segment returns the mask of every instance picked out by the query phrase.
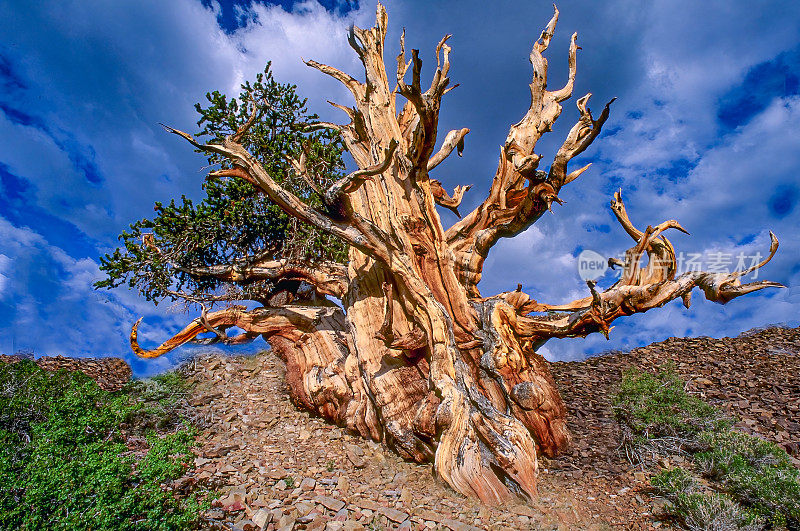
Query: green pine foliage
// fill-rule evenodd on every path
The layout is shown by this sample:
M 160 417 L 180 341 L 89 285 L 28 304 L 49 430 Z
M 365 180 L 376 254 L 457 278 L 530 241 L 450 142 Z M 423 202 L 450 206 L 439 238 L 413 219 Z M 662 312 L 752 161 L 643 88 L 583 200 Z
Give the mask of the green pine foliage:
M 197 493 L 178 498 L 162 485 L 184 475 L 195 457 L 189 451 L 195 439 L 192 427 L 173 419 L 164 426 L 166 412 L 174 413 L 176 395 L 182 391 L 166 383 L 134 384 L 121 391 L 112 393 L 100 389 L 94 381 L 79 372 L 51 372 L 40 370 L 31 360 L 0 365 L 0 529 L 118 530 L 169 530 L 194 528 L 199 521 L 202 503 Z M 123 429 L 129 435 L 146 436 L 148 448 L 143 456 L 126 447 Z M 162 388 L 153 396 L 140 393 L 146 388 Z M 151 430 L 157 424 L 163 427 L 158 431 Z
M 274 259 L 295 258 L 307 261 L 325 260 L 344 261 L 347 255 L 345 243 L 289 216 L 251 185 L 240 179 L 211 179 L 204 183 L 205 197 L 198 203 L 185 196 L 167 203 L 155 203 L 155 217 L 138 221 L 120 235 L 123 246 L 101 258 L 101 269 L 107 276 L 95 284 L 96 288 L 113 288 L 124 284 L 137 290 L 147 299 L 156 303 L 165 298 L 174 300 L 188 294 L 195 299 L 208 300 L 224 285 L 218 279 L 193 277 L 185 270 L 212 265 L 225 265 L 257 257 Z M 253 111 L 252 102 L 257 102 L 263 112 L 240 141 L 257 158 L 276 181 L 311 206 L 322 208 L 321 199 L 311 186 L 292 172 L 287 156 L 297 157 L 302 150 L 306 151 L 308 168 L 316 175 L 318 187 L 323 190 L 341 176 L 343 146 L 338 134 L 329 130 L 309 131 L 317 117 L 306 110 L 306 101 L 296 93 L 296 86 L 275 82 L 268 63 L 264 72 L 257 75 L 255 83 L 245 82 L 238 98 L 229 98 L 217 91 L 207 94 L 207 105 L 196 104 L 196 109 L 200 116 L 198 140 L 205 142 L 219 142 L 245 124 Z M 237 286 L 237 298 L 259 300 L 259 295 L 271 288 L 268 282 L 258 282 L 254 284 Z M 227 162 L 212 153 L 207 162 L 215 167 L 226 167 Z M 146 234 L 152 234 L 154 246 L 145 245 L 142 238 Z

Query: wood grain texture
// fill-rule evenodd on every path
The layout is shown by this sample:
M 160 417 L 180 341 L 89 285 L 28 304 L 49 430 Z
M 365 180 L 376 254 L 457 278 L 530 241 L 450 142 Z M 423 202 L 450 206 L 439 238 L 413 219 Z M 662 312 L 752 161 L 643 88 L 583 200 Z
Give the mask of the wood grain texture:
M 688 304 L 690 290 L 699 286 L 709 300 L 724 303 L 739 295 L 778 284 L 767 281 L 741 285 L 742 271 L 726 275 L 696 272 L 676 276 L 674 248 L 662 233 L 681 226 L 672 220 L 640 231 L 631 222 L 618 193 L 611 206 L 626 233 L 636 242 L 624 260 L 621 281 L 601 293 L 590 283 L 587 297 L 560 306 L 539 303 L 520 290 L 482 298 L 478 286 L 485 258 L 499 238 L 518 235 L 559 202 L 562 186 L 574 182 L 589 166 L 569 172 L 568 163 L 592 144 L 609 116 L 610 101 L 596 119 L 587 106 L 589 94 L 577 100 L 578 117 L 547 171 L 538 170 L 542 157 L 534 152 L 537 141 L 550 129 L 572 94 L 577 65 L 577 34 L 570 39 L 568 81 L 561 89 L 548 90 L 546 52 L 559 18 L 557 9 L 529 55 L 532 66 L 531 103 L 522 119 L 510 128 L 487 199 L 447 230 L 443 226 L 436 206 L 456 210 L 469 186 L 458 186 L 451 197 L 430 174 L 454 151 L 462 153 L 467 128 L 450 131 L 436 151 L 440 105 L 449 88 L 450 49 L 445 36 L 435 50 L 437 64 L 430 86 L 422 90 L 420 53 L 413 49 L 409 61 L 401 39 L 397 78 L 390 82 L 385 71 L 384 48 L 388 17 L 379 4 L 374 28 L 352 28 L 348 39 L 364 68 L 364 83 L 334 67 L 307 60 L 307 64 L 342 82 L 354 97 L 353 107 L 335 104 L 350 120 L 345 124 L 319 124 L 339 131 L 359 169 L 322 192 L 327 209 L 316 210 L 280 187 L 259 162 L 239 144 L 243 130 L 217 144 L 198 144 L 191 135 L 169 128 L 199 149 L 226 157 L 233 167 L 213 174 L 249 180 L 289 215 L 340 237 L 351 246 L 348 264 L 300 264 L 270 260 L 193 272 L 198 275 L 302 280 L 316 288 L 314 302 L 251 310 L 235 307 L 203 315 L 161 346 L 147 352 L 137 344 L 137 324 L 131 334 L 132 349 L 140 356 L 154 358 L 209 331 L 207 342 L 236 342 L 262 335 L 286 362 L 289 388 L 294 402 L 360 435 L 381 441 L 408 459 L 434 463 L 436 473 L 457 491 L 491 503 L 536 495 L 537 455 L 557 456 L 570 445 L 565 409 L 546 362 L 536 350 L 551 338 L 584 336 L 595 331 L 607 334 L 614 319 L 662 305 L 680 296 Z M 314 183 L 302 157 L 291 164 L 302 178 Z M 229 339 L 225 329 L 236 326 L 245 332 Z M 327 295 L 340 299 L 343 310 L 326 299 Z M 648 266 L 639 266 L 644 255 L 649 258 Z

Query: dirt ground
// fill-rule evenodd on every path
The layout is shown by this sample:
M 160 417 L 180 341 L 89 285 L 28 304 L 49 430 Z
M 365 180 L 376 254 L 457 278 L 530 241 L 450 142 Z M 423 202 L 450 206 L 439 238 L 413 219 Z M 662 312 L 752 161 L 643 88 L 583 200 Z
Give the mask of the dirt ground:
M 184 369 L 195 387 L 189 402 L 202 428 L 194 480 L 222 491 L 223 496 L 207 514 L 207 526 L 225 529 L 311 530 L 402 529 L 649 529 L 670 527 L 669 522 L 660 518 L 664 501 L 649 493 L 649 474 L 632 466 L 619 451 L 618 429 L 609 402 L 625 368 L 651 369 L 671 360 L 691 390 L 740 419 L 738 427 L 783 445 L 797 461 L 800 438 L 800 329 L 772 328 L 732 338 L 671 339 L 625 353 L 612 353 L 579 362 L 552 363 L 552 371 L 569 410 L 569 424 L 575 440 L 571 453 L 560 458 L 540 460 L 539 497 L 529 502 L 490 508 L 459 495 L 432 477 L 432 466 L 408 463 L 374 443 L 357 438 L 294 407 L 288 399 L 282 362 L 268 352 L 252 357 L 201 357 Z

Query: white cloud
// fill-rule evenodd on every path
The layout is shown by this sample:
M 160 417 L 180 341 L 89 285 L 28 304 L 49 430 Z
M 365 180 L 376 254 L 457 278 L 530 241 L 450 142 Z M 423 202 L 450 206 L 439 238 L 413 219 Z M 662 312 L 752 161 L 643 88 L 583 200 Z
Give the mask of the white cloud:
M 319 111 L 334 116 L 324 99 L 346 99 L 346 92 L 334 81 L 300 62 L 301 55 L 347 67 L 354 66 L 353 55 L 346 43 L 346 29 L 361 13 L 339 19 L 315 3 L 303 3 L 289 14 L 278 7 L 253 6 L 258 21 L 228 36 L 217 25 L 216 14 L 195 1 L 180 0 L 166 4 L 153 1 L 130 4 L 87 1 L 67 8 L 61 4 L 44 2 L 18 9 L 8 4 L 0 8 L 0 15 L 9 27 L 18 29 L 5 49 L 30 88 L 15 95 L 13 105 L 47 124 L 51 134 L 3 119 L 0 124 L 5 142 L 0 148 L 0 158 L 18 174 L 37 185 L 36 203 L 72 223 L 95 239 L 109 240 L 130 222 L 148 211 L 153 200 L 200 193 L 202 158 L 159 127 L 159 121 L 192 131 L 195 127 L 194 103 L 203 100 L 205 92 L 216 89 L 237 95 L 240 83 L 251 78 L 271 59 L 278 81 L 297 83 Z M 87 181 L 52 138 L 71 136 L 78 146 L 91 146 L 96 152 L 96 162 L 107 184 L 99 188 Z M 96 204 L 94 208 L 86 208 L 86 201 Z M 158 180 L 163 173 L 169 180 Z
M 777 185 L 794 183 L 800 166 L 797 98 L 778 98 L 737 131 L 721 133 L 716 114 L 720 96 L 741 83 L 749 68 L 800 44 L 800 5 L 765 6 L 756 13 L 746 2 L 686 2 L 655 1 L 632 8 L 628 2 L 575 2 L 562 6 L 561 21 L 549 52 L 553 86 L 565 80 L 567 39 L 577 29 L 581 46 L 576 94 L 594 91 L 593 108 L 618 95 L 607 128 L 617 134 L 600 138 L 586 156 L 596 158 L 594 167 L 560 195 L 568 202 L 516 239 L 502 241 L 488 258 L 481 290 L 488 294 L 523 283 L 530 295 L 547 303 L 568 300 L 586 295 L 573 261 L 578 246 L 613 255 L 631 245 L 607 209 L 612 183 L 621 183 L 633 221 L 641 226 L 676 217 L 694 234 L 674 238 L 679 250 L 733 249 L 735 243 L 756 236 L 745 248 L 767 250 L 765 229 L 774 229 L 783 245 L 764 275 L 787 283 L 791 289 L 748 297 L 724 307 L 699 302 L 688 312 L 677 304 L 620 322 L 609 344 L 602 337 L 548 343 L 551 356 L 576 356 L 588 349 L 621 348 L 677 334 L 726 334 L 797 315 L 800 244 L 795 236 L 800 206 L 779 220 L 768 209 Z M 296 83 L 312 109 L 331 120 L 343 119 L 324 100 L 350 104 L 350 96 L 338 83 L 301 63 L 300 57 L 315 59 L 361 75 L 345 37 L 349 24 L 371 25 L 375 7 L 370 3 L 342 18 L 309 1 L 290 12 L 257 3 L 241 16 L 254 22 L 229 35 L 218 27 L 215 12 L 192 0 L 135 3 L 91 1 L 77 4 L 13 2 L 0 3 L 0 16 L 9 30 L 0 37 L 0 50 L 26 85 L 4 100 L 40 121 L 38 128 L 0 117 L 0 160 L 16 175 L 32 183 L 25 200 L 45 212 L 74 224 L 103 250 L 114 247 L 116 235 L 129 223 L 150 213 L 153 201 L 200 194 L 202 158 L 157 126 L 160 121 L 192 131 L 196 118 L 192 105 L 214 88 L 233 94 L 271 58 L 278 81 Z M 407 46 L 421 49 L 423 76 L 430 75 L 434 46 L 443 33 L 454 32 L 451 78 L 463 85 L 445 98 L 440 129 L 470 126 L 465 154 L 438 167 L 436 176 L 446 185 L 473 183 L 462 210 L 479 203 L 487 190 L 507 128 L 525 112 L 530 71 L 526 55 L 551 13 L 549 3 L 530 3 L 499 14 L 496 5 L 464 0 L 457 3 L 388 2 L 390 25 L 386 55 L 390 71 L 401 26 L 407 26 Z M 76 255 L 66 243 L 54 244 L 54 235 L 1 223 L 0 232 L 9 238 L 0 249 L 12 262 L 0 260 L 0 303 L 14 299 L 14 306 L 1 306 L 20 331 L 43 331 L 27 337 L 41 347 L 71 353 L 125 351 L 128 328 L 137 315 L 149 316 L 141 334 L 145 341 L 159 342 L 186 317 L 151 306 L 126 290 L 100 295 L 87 286 L 98 272 L 95 261 Z M 539 151 L 548 159 L 578 115 L 569 101 L 555 131 L 542 141 Z M 99 186 L 89 183 L 70 158 L 70 149 L 93 159 L 105 182 Z M 663 173 L 681 159 L 688 160 L 687 173 L 671 182 Z

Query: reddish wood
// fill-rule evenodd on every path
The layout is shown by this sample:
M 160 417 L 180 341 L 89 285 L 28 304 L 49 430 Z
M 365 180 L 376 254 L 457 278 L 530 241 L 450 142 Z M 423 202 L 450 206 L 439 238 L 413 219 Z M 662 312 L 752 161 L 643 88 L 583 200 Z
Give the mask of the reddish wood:
M 373 29 L 353 28 L 349 41 L 364 66 L 364 83 L 335 68 L 312 61 L 306 63 L 344 83 L 355 99 L 354 108 L 336 104 L 351 120 L 345 125 L 319 124 L 339 130 L 359 169 L 322 194 L 335 219 L 309 206 L 278 185 L 259 162 L 239 144 L 248 124 L 219 144 L 198 144 L 191 135 L 169 128 L 202 151 L 224 155 L 235 169 L 211 174 L 241 177 L 253 183 L 287 213 L 343 239 L 351 246 L 348 264 L 251 263 L 191 272 L 227 280 L 296 278 L 312 284 L 321 298 L 315 306 L 264 307 L 249 311 L 236 307 L 204 315 L 155 350 L 140 349 L 134 325 L 130 341 L 137 355 L 152 358 L 211 331 L 211 341 L 239 341 L 262 335 L 286 362 L 288 386 L 295 402 L 362 436 L 379 440 L 408 459 L 434 462 L 436 473 L 458 491 L 497 504 L 515 495 L 528 497 L 536 494 L 537 453 L 554 457 L 569 446 L 565 407 L 546 363 L 536 350 L 550 338 L 584 336 L 595 331 L 607 334 L 615 317 L 646 311 L 681 296 L 688 306 L 690 290 L 699 286 L 709 300 L 724 303 L 742 294 L 780 284 L 764 281 L 741 285 L 742 271 L 726 275 L 697 272 L 676 276 L 675 251 L 662 232 L 681 226 L 672 220 L 639 232 L 627 216 L 619 193 L 611 205 L 623 228 L 636 242 L 624 260 L 621 281 L 601 293 L 590 283 L 588 296 L 564 305 L 541 304 L 519 290 L 483 299 L 477 288 L 485 258 L 499 238 L 519 235 L 555 204 L 562 187 L 576 180 L 589 166 L 568 172 L 568 162 L 592 144 L 608 117 L 610 101 L 595 120 L 587 105 L 589 94 L 577 100 L 579 116 L 546 172 L 538 169 L 542 157 L 533 150 L 561 113 L 561 103 L 571 97 L 576 73 L 577 35 L 571 36 L 568 82 L 560 89 L 548 91 L 546 52 L 558 18 L 558 10 L 529 54 L 533 69 L 530 106 L 521 120 L 510 128 L 487 199 L 447 230 L 443 227 L 436 205 L 456 210 L 469 186 L 457 186 L 452 198 L 430 174 L 454 149 L 460 154 L 468 128 L 451 131 L 436 152 L 440 100 L 450 88 L 448 35 L 436 47 L 437 66 L 430 86 L 423 91 L 420 79 L 421 62 L 416 49 L 407 63 L 403 38 L 396 79 L 389 81 L 383 64 L 387 12 L 379 4 Z M 315 183 L 302 156 L 292 164 L 302 178 Z M 235 325 L 246 332 L 234 339 L 225 337 L 224 330 Z M 325 299 L 326 294 L 341 298 L 344 312 Z M 398 110 L 397 94 L 407 100 Z M 774 235 L 770 257 L 778 249 Z M 647 253 L 649 266 L 638 264 Z

